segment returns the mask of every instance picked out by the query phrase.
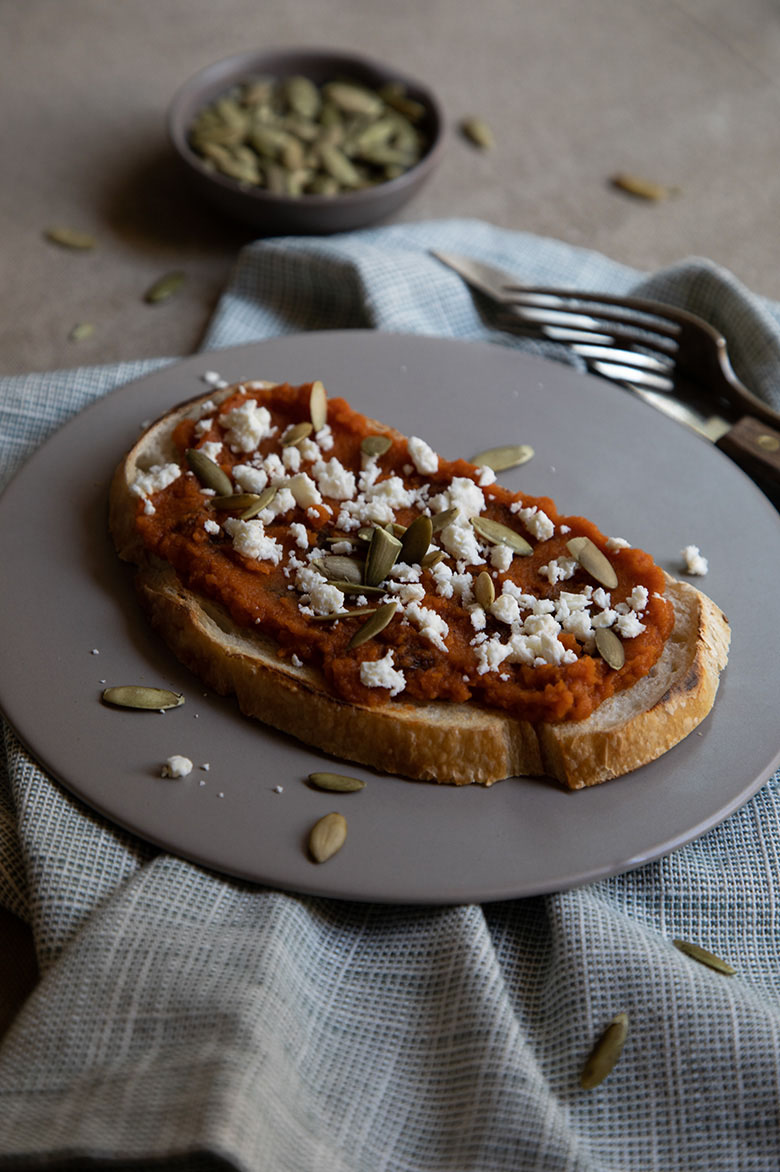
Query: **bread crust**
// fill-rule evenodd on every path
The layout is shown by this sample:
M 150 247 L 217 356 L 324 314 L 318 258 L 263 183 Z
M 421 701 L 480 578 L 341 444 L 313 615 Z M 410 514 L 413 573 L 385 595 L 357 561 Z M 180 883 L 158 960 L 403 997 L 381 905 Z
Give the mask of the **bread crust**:
M 238 627 L 222 606 L 184 587 L 171 567 L 148 554 L 134 526 L 138 498 L 130 490 L 138 469 L 177 458 L 170 436 L 179 419 L 205 398 L 217 402 L 234 390 L 230 388 L 183 403 L 149 428 L 117 467 L 110 489 L 109 526 L 119 556 L 136 565 L 136 588 L 143 613 L 179 659 L 203 681 L 220 694 L 235 695 L 241 711 L 332 756 L 410 778 L 457 784 L 479 783 L 487 786 L 510 776 L 551 776 L 575 790 L 625 774 L 659 757 L 689 734 L 710 712 L 728 654 L 730 631 L 724 614 L 703 592 L 668 575 L 666 595 L 675 607 L 675 626 L 660 659 L 643 680 L 606 700 L 584 721 L 532 725 L 501 710 L 443 701 L 419 702 L 397 699 L 375 707 L 350 703 L 329 692 L 318 669 L 279 659 L 275 642 L 259 632 Z M 393 430 L 378 424 L 387 435 Z

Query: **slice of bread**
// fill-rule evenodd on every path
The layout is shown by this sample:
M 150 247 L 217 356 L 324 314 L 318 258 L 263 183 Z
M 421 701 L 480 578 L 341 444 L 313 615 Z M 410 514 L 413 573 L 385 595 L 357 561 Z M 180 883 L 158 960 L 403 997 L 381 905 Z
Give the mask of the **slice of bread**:
M 132 487 L 140 471 L 182 459 L 171 437 L 178 422 L 201 402 L 196 399 L 166 414 L 141 437 L 116 470 L 110 493 L 110 528 L 119 556 L 137 565 L 136 585 L 143 612 L 180 660 L 210 687 L 222 694 L 235 694 L 241 711 L 332 756 L 411 778 L 459 784 L 489 784 L 506 777 L 549 775 L 575 790 L 617 777 L 659 757 L 689 734 L 710 712 L 728 653 L 729 627 L 724 615 L 710 599 L 693 586 L 667 576 L 665 596 L 674 607 L 674 627 L 659 659 L 644 678 L 604 700 L 586 719 L 535 724 L 504 711 L 472 702 L 410 701 L 403 696 L 367 706 L 345 700 L 329 689 L 319 668 L 280 657 L 277 642 L 256 628 L 238 626 L 224 606 L 184 585 L 170 565 L 148 553 L 135 524 L 140 502 Z M 234 388 L 208 396 L 214 401 L 225 398 Z M 376 430 L 391 435 L 391 429 L 377 423 Z

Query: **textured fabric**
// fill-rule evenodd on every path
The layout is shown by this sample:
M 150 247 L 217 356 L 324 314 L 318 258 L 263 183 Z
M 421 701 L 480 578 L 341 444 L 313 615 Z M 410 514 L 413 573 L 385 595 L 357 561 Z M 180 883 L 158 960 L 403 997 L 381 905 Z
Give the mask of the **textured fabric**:
M 0 1048 L 0 1168 L 237 1169 L 246 1172 L 663 1172 L 767 1172 L 780 1166 L 780 781 L 773 777 L 746 806 L 706 836 L 650 866 L 568 893 L 479 907 L 411 908 L 332 901 L 267 890 L 224 878 L 153 849 L 93 814 L 43 774 L 6 727 L 0 767 L 0 899 L 32 924 L 43 976 Z M 300 330 L 368 327 L 530 345 L 497 332 L 460 282 L 426 254 L 429 247 L 458 250 L 513 269 L 519 278 L 656 295 L 697 311 L 728 332 L 734 365 L 756 391 L 780 407 L 780 306 L 759 300 L 711 263 L 694 259 L 647 276 L 580 249 L 469 220 L 382 228 L 324 240 L 286 239 L 251 245 L 242 253 L 204 344 L 216 348 Z M 60 423 L 96 397 L 154 367 L 153 362 L 0 380 L 0 469 L 4 478 Z M 630 1016 L 629 1039 L 618 1069 L 596 1091 L 581 1091 L 577 1077 L 592 1042 L 617 1011 Z M 731 959 L 739 973 L 730 979 L 688 960 L 670 944 L 679 935 Z

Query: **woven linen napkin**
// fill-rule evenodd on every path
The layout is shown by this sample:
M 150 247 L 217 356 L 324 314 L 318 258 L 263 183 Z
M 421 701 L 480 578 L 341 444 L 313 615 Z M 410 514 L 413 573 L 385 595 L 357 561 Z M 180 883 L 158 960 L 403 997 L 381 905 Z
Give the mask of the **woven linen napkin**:
M 715 1172 L 771 1172 L 780 1162 L 780 786 L 775 776 L 738 813 L 694 843 L 634 872 L 561 894 L 481 906 L 414 908 L 342 902 L 274 891 L 221 877 L 142 843 L 91 812 L 45 775 L 6 726 L 0 766 L 0 899 L 32 926 L 43 977 L 0 1047 L 0 1168 L 238 1169 L 244 1172 L 658 1172 L 681 1168 Z M 530 345 L 494 331 L 459 281 L 426 254 L 430 247 L 457 250 L 509 268 L 526 280 L 654 295 L 696 311 L 728 331 L 735 367 L 766 400 L 780 408 L 780 307 L 754 296 L 727 272 L 695 258 L 648 276 L 582 249 L 469 220 L 388 227 L 320 240 L 290 238 L 252 244 L 243 251 L 204 342 L 209 349 L 305 330 L 359 327 Z M 48 434 L 94 398 L 155 368 L 150 362 L 0 379 L 0 469 L 4 481 Z M 631 1032 L 618 1070 L 595 1091 L 582 1091 L 577 1079 L 589 1046 L 618 1008 L 631 1015 Z M 739 961 L 731 979 L 693 963 L 669 944 L 678 935 Z

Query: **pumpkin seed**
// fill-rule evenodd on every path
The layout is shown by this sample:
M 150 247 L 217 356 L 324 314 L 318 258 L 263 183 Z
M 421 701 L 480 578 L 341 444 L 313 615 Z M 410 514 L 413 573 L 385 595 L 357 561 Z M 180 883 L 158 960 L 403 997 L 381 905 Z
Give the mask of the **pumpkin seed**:
M 432 538 L 432 523 L 430 517 L 420 514 L 405 531 L 401 539 L 401 549 L 398 560 L 411 565 L 420 564 L 425 556 L 430 546 Z
M 370 458 L 378 458 L 387 452 L 393 443 L 388 436 L 378 434 L 365 436 L 360 445 L 362 453 Z
M 495 600 L 495 587 L 492 579 L 490 575 L 487 571 L 482 571 L 478 576 L 475 583 L 475 594 L 477 602 L 484 610 L 488 610 Z
M 591 1089 L 599 1085 L 613 1069 L 620 1057 L 628 1032 L 628 1015 L 620 1012 L 611 1021 L 595 1045 L 586 1062 L 580 1077 L 580 1084 L 585 1089 Z
M 315 772 L 308 775 L 308 781 L 318 789 L 334 792 L 356 792 L 365 788 L 366 782 L 359 778 L 328 772 Z
M 186 457 L 189 467 L 203 486 L 212 489 L 221 496 L 227 496 L 232 493 L 233 487 L 230 479 L 218 464 L 207 456 L 201 449 L 191 448 L 186 451 Z
M 320 380 L 315 380 L 312 384 L 309 401 L 309 409 L 312 425 L 315 433 L 321 430 L 327 424 L 327 397 L 324 385 Z
M 470 523 L 479 535 L 492 544 L 506 545 L 515 553 L 521 556 L 530 556 L 533 552 L 532 546 L 520 534 L 499 522 L 486 517 L 477 516 L 470 518 Z
M 307 119 L 314 119 L 319 112 L 322 102 L 318 88 L 309 78 L 297 75 L 287 79 L 283 87 L 285 96 L 291 110 Z
M 657 183 L 638 175 L 627 173 L 618 173 L 611 177 L 611 185 L 635 197 L 651 201 L 660 201 L 668 197 L 675 189 Z
M 366 607 L 359 609 L 345 610 L 325 615 L 317 615 L 309 616 L 312 621 L 320 621 L 318 622 L 333 621 L 355 617 L 367 616 L 375 612 L 377 608 L 371 608 Z
M 105 703 L 117 707 L 142 710 L 157 710 L 174 708 L 185 704 L 184 696 L 169 690 L 139 685 L 122 685 L 106 688 L 102 694 L 102 699 Z
M 53 226 L 45 230 L 44 235 L 47 240 L 60 246 L 78 251 L 85 251 L 93 249 L 96 244 L 95 238 L 89 233 L 65 226 Z
M 338 852 L 344 844 L 347 834 L 347 826 L 346 819 L 339 813 L 334 812 L 326 815 L 313 826 L 310 832 L 308 842 L 309 850 L 315 862 L 322 863 L 326 861 Z
M 303 421 L 288 428 L 282 438 L 282 447 L 296 446 L 302 442 L 302 440 L 310 436 L 313 430 L 313 424 L 309 421 Z
M 677 949 L 693 959 L 725 975 L 735 975 L 736 969 L 714 954 L 698 945 L 679 939 L 674 939 L 673 944 Z
M 389 106 L 400 113 L 412 122 L 420 121 L 425 116 L 425 106 L 420 102 L 410 97 L 402 83 L 395 82 L 387 84 L 380 88 L 379 95 L 385 102 Z
M 376 527 L 372 535 L 367 554 L 364 578 L 367 585 L 377 587 L 386 577 L 398 558 L 403 544 L 395 537 L 382 528 Z
M 391 621 L 397 609 L 397 604 L 394 600 L 377 608 L 367 621 L 355 632 L 347 645 L 347 649 L 353 649 L 372 639 L 384 629 Z
M 343 555 L 325 555 L 312 564 L 331 581 L 338 580 L 359 584 L 363 579 L 363 563 L 354 558 Z
M 435 534 L 452 523 L 457 518 L 459 511 L 458 506 L 454 506 L 437 514 L 432 517 L 432 530 Z
M 180 271 L 173 271 L 163 275 L 146 290 L 143 299 L 146 303 L 153 304 L 160 303 L 169 299 L 180 291 L 186 280 L 185 274 Z
M 571 538 L 567 543 L 567 549 L 584 570 L 603 586 L 609 589 L 615 589 L 618 584 L 618 578 L 615 570 L 608 558 L 590 539 L 584 536 Z
M 443 550 L 437 549 L 425 555 L 420 564 L 422 568 L 430 568 L 442 560 L 445 556 Z
M 331 585 L 335 586 L 343 593 L 347 594 L 382 595 L 386 593 L 384 587 L 367 585 L 365 582 L 357 583 L 343 580 L 329 579 Z
M 529 461 L 534 456 L 534 450 L 529 444 L 521 444 L 517 445 L 509 445 L 488 449 L 477 454 L 471 458 L 471 463 L 480 466 L 486 466 L 497 472 L 521 465 Z
M 73 326 L 69 333 L 68 338 L 70 341 L 77 342 L 87 339 L 94 333 L 95 328 L 92 323 L 82 322 Z
M 329 144 L 323 144 L 320 148 L 320 156 L 322 164 L 327 173 L 334 177 L 344 188 L 357 188 L 361 186 L 361 176 L 347 156 L 339 147 Z
M 325 84 L 322 91 L 325 98 L 343 112 L 347 114 L 357 114 L 378 115 L 382 113 L 384 106 L 382 99 L 375 93 L 362 86 L 353 83 L 333 81 Z
M 595 639 L 596 647 L 600 655 L 611 669 L 618 670 L 625 664 L 625 651 L 623 643 L 615 632 L 609 628 L 602 627 L 596 630 Z
M 245 510 L 240 515 L 240 520 L 248 520 L 254 518 L 270 504 L 277 494 L 278 490 L 277 486 L 267 486 Z
M 246 509 L 255 506 L 258 499 L 258 494 L 242 492 L 244 493 L 233 493 L 223 496 L 216 496 L 212 498 L 209 503 L 214 508 L 221 511 L 231 511 L 235 509 Z
M 461 121 L 460 128 L 463 135 L 473 144 L 483 149 L 491 149 L 495 144 L 495 139 L 492 131 L 484 119 L 477 117 L 467 117 Z

